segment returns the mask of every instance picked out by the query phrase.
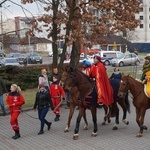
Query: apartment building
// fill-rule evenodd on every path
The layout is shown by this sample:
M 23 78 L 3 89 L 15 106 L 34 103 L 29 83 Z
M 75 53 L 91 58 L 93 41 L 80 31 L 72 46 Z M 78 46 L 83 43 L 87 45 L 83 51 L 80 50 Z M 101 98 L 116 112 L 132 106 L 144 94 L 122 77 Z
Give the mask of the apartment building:
M 135 29 L 134 36 L 131 40 L 131 42 L 140 43 L 150 43 L 150 0 L 143 0 L 143 6 L 140 13 L 135 15 L 136 19 L 140 19 L 141 20 L 141 24 Z

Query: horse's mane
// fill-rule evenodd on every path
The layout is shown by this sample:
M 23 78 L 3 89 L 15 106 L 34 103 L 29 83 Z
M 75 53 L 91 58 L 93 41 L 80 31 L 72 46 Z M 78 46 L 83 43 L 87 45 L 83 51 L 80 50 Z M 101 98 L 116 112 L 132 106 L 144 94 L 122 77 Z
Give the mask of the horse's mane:
M 76 71 L 80 73 L 83 77 L 84 78 L 88 80 L 92 85 L 93 83 L 93 82 L 89 76 L 88 76 L 80 70 L 77 69 Z
M 142 88 L 143 90 L 143 84 L 140 82 L 136 80 L 132 77 L 128 75 L 123 77 L 123 78 L 127 79 L 125 78 L 130 79 L 131 82 L 129 83 L 133 82 L 131 83 L 136 86 L 137 90 L 138 89 Z

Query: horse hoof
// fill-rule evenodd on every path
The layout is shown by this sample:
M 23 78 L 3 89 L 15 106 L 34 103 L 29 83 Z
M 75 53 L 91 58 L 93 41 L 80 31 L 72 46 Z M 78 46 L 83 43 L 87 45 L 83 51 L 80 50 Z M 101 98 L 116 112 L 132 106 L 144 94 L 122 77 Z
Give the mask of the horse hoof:
M 112 122 L 110 121 L 112 120 L 108 120 L 108 123 Z
M 118 127 L 114 126 L 112 130 L 118 130 Z
M 147 127 L 145 126 L 142 127 L 144 128 L 142 129 L 147 130 Z
M 127 125 L 129 125 L 129 121 L 126 119 L 121 121 L 123 121 L 123 123 L 125 123 Z
M 64 132 L 65 133 L 69 132 L 69 130 L 67 129 L 65 129 Z
M 83 130 L 88 130 L 88 127 L 84 127 Z
M 140 132 L 135 136 L 138 137 L 142 137 L 142 133 Z
M 94 137 L 98 136 L 97 135 L 97 132 L 95 133 L 93 132 L 91 136 Z
M 104 123 L 103 121 L 102 125 L 106 125 L 105 121 Z
M 77 140 L 79 136 L 78 134 L 74 134 L 73 139 L 73 140 Z

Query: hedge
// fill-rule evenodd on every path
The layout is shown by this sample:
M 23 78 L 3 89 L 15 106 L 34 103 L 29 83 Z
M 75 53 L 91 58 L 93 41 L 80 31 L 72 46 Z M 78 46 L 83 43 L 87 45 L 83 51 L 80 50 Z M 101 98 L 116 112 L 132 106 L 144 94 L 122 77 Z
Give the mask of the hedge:
M 0 77 L 3 81 L 5 84 L 8 91 L 9 91 L 10 87 L 10 85 L 14 83 L 21 87 L 22 90 L 28 89 L 35 88 L 38 86 L 38 77 L 41 72 L 42 67 L 43 68 L 46 68 L 48 71 L 48 75 L 52 74 L 51 73 L 51 65 L 35 65 L 31 66 L 23 66 L 19 67 L 15 66 L 9 66 L 1 67 L 0 70 Z

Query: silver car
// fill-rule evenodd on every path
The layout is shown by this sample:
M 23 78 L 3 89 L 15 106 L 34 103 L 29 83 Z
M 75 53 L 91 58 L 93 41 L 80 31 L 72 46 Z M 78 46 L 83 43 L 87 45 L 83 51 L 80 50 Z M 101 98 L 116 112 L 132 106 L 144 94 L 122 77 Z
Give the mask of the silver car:
M 140 59 L 139 58 L 136 54 L 132 53 L 124 53 L 118 56 L 118 57 L 111 60 L 111 65 L 113 66 L 120 67 L 130 65 L 139 65 L 140 63 Z
M 5 58 L 1 60 L 0 65 L 1 66 L 9 66 L 7 65 L 16 66 L 20 66 L 20 65 L 16 58 Z

